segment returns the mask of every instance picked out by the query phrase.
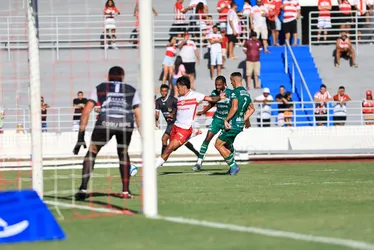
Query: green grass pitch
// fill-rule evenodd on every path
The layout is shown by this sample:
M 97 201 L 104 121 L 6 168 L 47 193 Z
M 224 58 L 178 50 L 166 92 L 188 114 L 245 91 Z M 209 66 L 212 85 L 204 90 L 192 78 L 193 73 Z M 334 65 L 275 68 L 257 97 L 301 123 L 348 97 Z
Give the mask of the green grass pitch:
M 307 234 L 368 242 L 374 244 L 374 167 L 372 163 L 320 163 L 316 164 L 300 163 L 296 164 L 248 165 L 242 166 L 239 175 L 234 177 L 218 174 L 227 171 L 227 166 L 214 166 L 204 167 L 204 171 L 193 173 L 190 167 L 164 167 L 158 170 L 159 213 L 162 215 L 188 218 Z M 349 249 L 344 247 L 327 244 L 263 236 L 261 235 L 172 223 L 167 221 L 146 219 L 140 214 L 132 216 L 107 216 L 92 218 L 76 219 L 71 209 L 61 209 L 64 218 L 60 223 L 67 235 L 67 240 L 62 241 L 0 246 L 2 250 L 33 250 L 46 249 L 50 250 L 81 249 L 99 250 L 134 249 L 170 250 L 205 249 L 285 249 L 289 250 L 298 249 L 308 250 L 313 249 Z M 112 192 L 119 192 L 121 186 L 118 179 L 106 176 L 118 176 L 118 169 L 96 169 L 93 187 L 95 191 L 107 191 L 109 181 Z M 59 201 L 70 203 L 69 194 L 62 192 L 71 190 L 73 180 L 67 177 L 73 173 L 77 176 L 74 185 L 78 186 L 80 170 L 58 170 L 57 175 L 66 177 L 58 180 Z M 57 172 L 45 171 L 45 190 L 53 190 L 53 175 Z M 126 206 L 130 209 L 140 211 L 141 199 L 126 200 Z M 140 193 L 140 177 L 135 177 L 131 188 L 134 193 Z M 93 202 L 105 204 L 108 200 L 108 196 L 93 197 Z M 124 201 L 113 197 L 109 200 L 112 205 L 123 206 Z M 90 212 L 78 211 L 85 215 Z M 56 211 L 51 207 L 58 218 Z

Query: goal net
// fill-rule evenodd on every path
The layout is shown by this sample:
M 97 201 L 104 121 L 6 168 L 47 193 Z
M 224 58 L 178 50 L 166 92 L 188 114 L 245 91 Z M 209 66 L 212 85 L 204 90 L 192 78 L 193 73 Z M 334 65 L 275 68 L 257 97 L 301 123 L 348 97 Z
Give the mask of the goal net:
M 99 25 L 90 21 L 90 17 L 73 17 L 60 20 L 60 40 L 66 42 L 57 49 L 53 46 L 56 39 L 47 40 L 56 33 L 56 22 L 52 22 L 50 17 L 39 17 L 39 27 L 46 32 L 38 36 L 45 36 L 40 44 L 37 37 L 36 20 L 32 8 L 28 4 L 23 8 L 28 17 L 9 16 L 5 18 L 0 17 L 1 29 L 8 43 L 1 45 L 0 90 L 0 129 L 0 191 L 11 190 L 34 189 L 42 196 L 45 202 L 55 209 L 63 216 L 63 208 L 72 209 L 77 217 L 88 217 L 122 213 L 131 214 L 142 211 L 142 143 L 137 128 L 133 133 L 129 151 L 131 163 L 139 168 L 137 175 L 130 178 L 130 191 L 135 195 L 135 199 L 122 199 L 122 187 L 119 162 L 117 154 L 117 145 L 114 138 L 99 152 L 93 173 L 90 177 L 87 193 L 87 199 L 79 202 L 73 197 L 80 187 L 82 176 L 82 164 L 88 149 L 82 149 L 77 156 L 73 155 L 73 149 L 76 143 L 78 134 L 77 118 L 82 114 L 75 111 L 80 108 L 81 98 L 89 98 L 91 93 L 98 84 L 107 81 L 109 68 L 119 65 L 125 69 L 125 81 L 140 89 L 140 85 L 136 86 L 139 79 L 139 51 L 135 49 L 110 49 L 101 47 L 100 32 L 97 39 L 92 39 L 86 33 L 96 33 L 89 30 Z M 91 113 L 86 130 L 86 144 L 90 144 L 90 137 L 99 111 Z M 150 88 L 151 103 L 153 108 L 153 88 Z M 104 23 L 101 19 L 99 27 L 105 32 Z M 148 164 L 152 161 L 148 155 Z M 128 70 L 125 65 L 132 65 Z M 78 41 L 77 44 L 73 44 L 73 40 Z M 153 154 L 152 165 L 155 159 Z M 145 81 L 150 81 L 145 76 Z M 128 22 L 128 26 L 134 25 Z M 70 36 L 76 36 L 72 40 Z

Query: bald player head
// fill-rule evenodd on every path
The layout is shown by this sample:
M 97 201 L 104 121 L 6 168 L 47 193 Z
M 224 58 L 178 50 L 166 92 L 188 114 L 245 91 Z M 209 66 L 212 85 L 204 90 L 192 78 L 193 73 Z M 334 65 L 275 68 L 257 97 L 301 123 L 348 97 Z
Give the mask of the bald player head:
M 241 86 L 242 86 L 242 74 L 239 72 L 235 72 L 231 74 L 230 77 L 231 84 L 232 84 L 234 88 Z

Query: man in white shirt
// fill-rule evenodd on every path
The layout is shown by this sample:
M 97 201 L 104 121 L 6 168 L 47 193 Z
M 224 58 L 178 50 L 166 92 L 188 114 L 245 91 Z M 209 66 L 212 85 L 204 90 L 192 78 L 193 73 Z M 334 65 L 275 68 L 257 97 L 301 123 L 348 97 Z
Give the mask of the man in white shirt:
M 222 45 L 221 47 L 222 40 L 222 36 L 218 31 L 218 27 L 214 25 L 213 29 L 213 33 L 212 33 L 208 35 L 208 39 L 210 44 L 210 68 L 211 78 L 213 81 L 214 77 L 214 68 L 216 65 L 217 69 L 217 76 L 221 75 L 222 57 Z
M 213 102 L 213 103 L 217 102 L 221 99 L 227 99 L 223 92 L 219 97 L 204 96 L 206 95 L 196 92 L 192 91 L 190 88 L 190 81 L 188 77 L 183 76 L 177 79 L 177 86 L 179 95 L 177 105 L 176 119 L 170 135 L 170 141 L 163 154 L 157 159 L 156 164 L 157 168 L 161 167 L 171 154 L 190 139 L 193 131 L 192 127 L 196 114 L 197 107 L 200 102 L 204 101 Z
M 183 64 L 191 82 L 191 89 L 194 90 L 194 84 L 195 76 L 196 68 L 195 70 L 196 62 L 199 63 L 200 59 L 199 54 L 199 52 L 194 41 L 190 39 L 190 36 L 188 32 L 185 32 L 184 36 L 184 40 L 182 40 L 178 45 L 179 50 L 180 48 L 180 55 L 182 58 Z
M 268 48 L 267 50 L 268 44 L 268 29 L 266 21 L 266 18 L 268 14 L 268 10 L 267 9 L 263 4 L 261 0 L 257 0 L 256 4 L 258 4 L 256 6 L 252 7 L 251 12 L 250 18 L 251 28 L 253 30 L 257 33 L 257 39 L 261 38 L 263 42 L 264 47 L 264 51 L 265 53 L 269 53 Z
M 259 103 L 260 108 L 258 113 L 257 115 L 257 119 L 258 127 L 270 127 L 271 125 L 271 107 L 269 103 L 274 101 L 273 97 L 270 95 L 270 91 L 268 87 L 263 89 L 263 94 L 255 98 L 254 103 Z
M 239 35 L 239 18 L 237 14 L 237 5 L 234 1 L 231 3 L 231 7 L 227 15 L 227 34 L 229 42 L 229 58 L 232 59 L 237 59 L 234 55 L 234 50 L 235 44 L 238 42 L 237 38 Z

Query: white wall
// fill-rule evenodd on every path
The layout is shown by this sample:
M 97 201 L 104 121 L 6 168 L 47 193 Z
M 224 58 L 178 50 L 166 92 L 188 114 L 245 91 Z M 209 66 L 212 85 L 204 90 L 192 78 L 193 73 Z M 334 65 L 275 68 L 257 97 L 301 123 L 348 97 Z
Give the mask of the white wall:
M 341 150 L 374 149 L 374 126 L 346 126 L 344 127 L 301 127 L 281 128 L 277 127 L 271 128 L 251 128 L 246 130 L 239 135 L 235 143 L 235 147 L 237 151 L 247 151 L 250 153 L 265 153 L 271 151 L 283 151 L 291 152 L 295 150 Z M 43 156 L 50 158 L 74 158 L 72 151 L 77 138 L 77 133 L 72 132 L 58 133 L 43 133 Z M 13 158 L 30 158 L 30 144 L 31 142 L 29 134 L 16 134 L 12 131 L 7 131 L 3 134 L 0 134 L 0 159 Z M 130 147 L 130 155 L 140 155 L 141 151 L 140 136 L 136 133 L 134 133 Z M 115 138 L 110 143 L 102 149 L 100 155 L 105 156 L 116 156 L 115 143 Z M 205 137 L 205 133 L 190 140 L 198 151 L 201 144 Z M 182 147 L 172 155 L 177 156 L 185 155 L 192 156 L 191 152 L 186 147 Z M 156 133 L 157 138 L 156 152 L 159 152 L 161 147 L 161 138 L 163 131 L 157 130 Z M 214 156 L 219 155 L 214 146 L 214 139 L 208 150 L 207 154 Z M 86 133 L 86 142 L 89 142 L 90 134 Z M 86 151 L 81 149 L 80 156 L 84 156 Z

